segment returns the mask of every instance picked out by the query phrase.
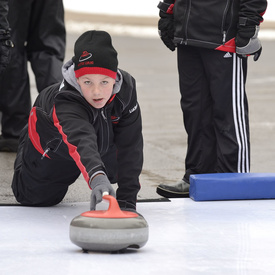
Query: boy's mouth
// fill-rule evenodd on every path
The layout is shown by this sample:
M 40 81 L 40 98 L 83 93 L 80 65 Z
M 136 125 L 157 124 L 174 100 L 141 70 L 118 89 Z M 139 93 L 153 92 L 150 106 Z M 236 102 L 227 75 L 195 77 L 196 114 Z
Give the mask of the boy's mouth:
M 103 98 L 98 98 L 100 99 L 94 99 L 95 102 L 98 102 L 103 100 Z

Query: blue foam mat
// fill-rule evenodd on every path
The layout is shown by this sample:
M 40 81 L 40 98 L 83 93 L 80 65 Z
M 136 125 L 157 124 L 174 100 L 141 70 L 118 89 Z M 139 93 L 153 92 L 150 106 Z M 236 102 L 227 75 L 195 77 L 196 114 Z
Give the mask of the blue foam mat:
M 190 198 L 196 201 L 223 200 L 234 200 L 257 199 L 271 199 L 275 198 L 275 173 L 217 173 L 213 174 L 206 174 L 190 175 Z

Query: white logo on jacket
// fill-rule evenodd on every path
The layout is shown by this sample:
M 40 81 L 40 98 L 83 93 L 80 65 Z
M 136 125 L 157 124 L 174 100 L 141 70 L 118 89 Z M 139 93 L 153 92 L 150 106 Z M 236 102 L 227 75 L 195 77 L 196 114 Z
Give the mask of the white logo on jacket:
M 129 111 L 130 114 L 134 112 L 134 110 L 135 112 L 138 106 L 138 103 L 136 103 L 136 105 L 131 109 Z

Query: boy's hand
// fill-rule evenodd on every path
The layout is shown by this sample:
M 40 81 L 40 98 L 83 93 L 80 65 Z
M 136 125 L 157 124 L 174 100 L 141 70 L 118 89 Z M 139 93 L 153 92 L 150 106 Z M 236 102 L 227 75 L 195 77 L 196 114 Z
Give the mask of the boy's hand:
M 102 201 L 102 197 L 104 192 L 110 193 L 108 194 L 115 197 L 116 197 L 115 192 L 108 179 L 106 175 L 100 174 L 98 174 L 91 180 L 90 185 L 92 189 L 90 205 L 90 210 L 95 210 L 97 204 Z
M 175 43 L 173 42 L 174 36 L 174 23 L 173 6 L 174 0 L 167 0 L 159 3 L 158 7 L 160 10 L 159 14 L 160 18 L 158 22 L 158 29 L 159 35 L 164 44 L 172 51 L 174 51 L 176 47 Z
M 176 46 L 173 41 L 174 35 L 174 28 L 173 15 L 163 13 L 161 10 L 160 13 L 162 15 L 158 22 L 158 25 L 159 35 L 164 44 L 172 51 L 174 51 L 176 47 Z
M 259 26 L 255 25 L 257 26 L 240 26 L 235 40 L 236 46 L 236 53 L 241 56 L 255 55 L 254 56 L 254 61 L 257 61 L 260 56 L 262 49 L 261 43 L 258 37 L 259 27 Z

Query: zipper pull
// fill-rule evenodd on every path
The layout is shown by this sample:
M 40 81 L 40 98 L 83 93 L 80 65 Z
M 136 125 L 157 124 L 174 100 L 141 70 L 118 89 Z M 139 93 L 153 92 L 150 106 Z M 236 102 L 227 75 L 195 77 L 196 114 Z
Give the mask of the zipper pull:
M 104 110 L 102 108 L 101 113 L 101 114 L 105 121 L 107 120 L 107 119 L 104 113 Z
M 41 159 L 42 161 L 45 156 L 50 150 L 50 148 L 47 148 L 44 152 L 42 156 L 41 155 Z
M 223 31 L 223 40 L 222 38 L 223 45 L 225 45 L 226 37 L 226 31 Z

